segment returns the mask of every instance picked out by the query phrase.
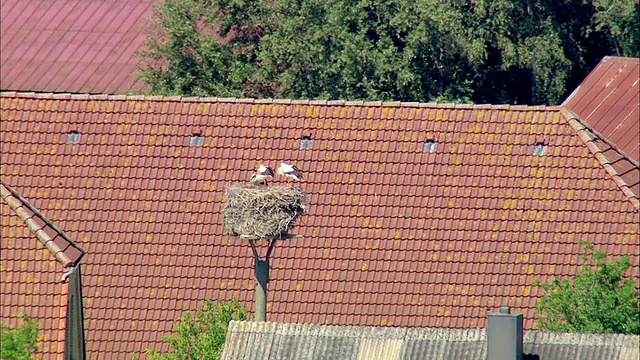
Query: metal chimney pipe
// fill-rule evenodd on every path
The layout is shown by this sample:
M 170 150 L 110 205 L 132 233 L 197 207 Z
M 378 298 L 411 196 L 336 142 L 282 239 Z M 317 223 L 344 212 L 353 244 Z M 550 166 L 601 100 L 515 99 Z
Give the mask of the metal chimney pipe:
M 523 318 L 522 314 L 511 314 L 510 306 L 501 306 L 499 312 L 488 314 L 487 339 L 487 360 L 523 360 Z

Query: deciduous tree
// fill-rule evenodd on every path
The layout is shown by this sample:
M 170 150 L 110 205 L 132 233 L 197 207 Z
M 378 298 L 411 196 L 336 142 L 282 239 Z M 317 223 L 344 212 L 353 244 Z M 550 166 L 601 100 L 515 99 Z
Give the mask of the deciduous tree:
M 540 302 L 536 310 L 540 313 L 539 328 L 546 331 L 561 332 L 610 333 L 640 334 L 640 315 L 639 300 L 635 282 L 624 276 L 630 266 L 629 257 L 619 257 L 610 260 L 606 254 L 594 250 L 593 244 L 584 244 L 587 251 L 582 257 L 583 266 L 573 278 L 567 279 L 555 278 L 550 284 L 539 284 L 547 294 Z
M 574 88 L 604 55 L 636 55 L 638 34 L 631 26 L 638 23 L 637 0 L 550 1 L 546 0 L 294 0 L 164 0 L 155 9 L 156 29 L 139 53 L 143 59 L 141 74 L 153 94 L 163 94 L 320 99 L 470 102 L 495 103 L 544 104 L 558 103 Z

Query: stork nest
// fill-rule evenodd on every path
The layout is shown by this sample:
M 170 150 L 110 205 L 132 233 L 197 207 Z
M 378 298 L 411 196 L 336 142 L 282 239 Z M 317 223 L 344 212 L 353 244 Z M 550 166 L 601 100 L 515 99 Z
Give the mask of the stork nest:
M 261 237 L 278 237 L 288 234 L 289 230 L 295 226 L 296 220 L 305 212 L 306 198 L 306 192 L 300 187 L 241 185 L 230 185 L 225 192 L 226 204 L 223 210 L 223 218 L 225 229 L 227 235 L 244 235 Z

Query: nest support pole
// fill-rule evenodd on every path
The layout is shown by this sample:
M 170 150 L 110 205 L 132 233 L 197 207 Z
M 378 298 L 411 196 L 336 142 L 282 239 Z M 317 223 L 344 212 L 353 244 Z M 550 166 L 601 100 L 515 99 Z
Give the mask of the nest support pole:
M 277 240 L 276 238 L 268 240 L 270 241 L 267 253 L 264 260 L 261 259 L 256 247 L 254 239 L 249 239 L 250 244 L 253 252 L 255 263 L 254 274 L 256 283 L 255 304 L 255 321 L 266 321 L 267 295 L 267 287 L 269 280 L 269 264 L 271 252 L 275 246 Z
M 226 234 L 248 240 L 251 246 L 255 260 L 254 275 L 256 284 L 255 303 L 255 321 L 267 321 L 267 308 L 270 256 L 278 240 L 296 238 L 300 236 L 289 234 L 289 230 L 294 227 L 297 219 L 305 213 L 306 199 L 306 192 L 299 186 L 274 186 L 232 185 L 226 188 L 225 196 L 226 202 L 223 211 L 223 218 Z M 268 249 L 264 260 L 260 257 L 255 242 L 257 240 L 268 240 Z

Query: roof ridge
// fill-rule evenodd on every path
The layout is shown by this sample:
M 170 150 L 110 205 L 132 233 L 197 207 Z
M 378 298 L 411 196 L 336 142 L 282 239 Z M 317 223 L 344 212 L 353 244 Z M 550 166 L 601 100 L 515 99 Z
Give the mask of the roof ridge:
M 220 102 L 244 104 L 302 105 L 349 106 L 372 106 L 395 107 L 440 108 L 446 109 L 493 110 L 520 111 L 558 111 L 561 106 L 535 105 L 486 104 L 464 104 L 429 102 L 378 101 L 342 100 L 284 99 L 264 99 L 221 97 L 177 96 L 149 95 L 87 94 L 69 93 L 32 92 L 0 91 L 0 97 L 31 98 L 53 100 L 101 100 L 106 101 L 123 100 L 146 101 L 169 101 L 192 102 Z
M 609 140 L 603 135 L 592 127 L 589 123 L 579 118 L 579 116 L 572 111 L 562 105 L 562 109 L 570 113 L 569 117 L 574 119 L 578 122 L 585 128 L 596 136 L 600 140 L 604 142 L 614 150 L 617 152 L 630 162 L 637 167 L 640 166 L 640 163 L 634 159 Z
M 619 172 L 611 165 L 612 163 L 603 153 L 605 149 L 601 149 L 598 145 L 593 142 L 597 139 L 604 142 L 614 151 L 621 155 L 624 159 L 628 161 L 640 170 L 637 163 L 622 151 L 608 141 L 602 135 L 585 124 L 575 113 L 562 106 L 561 112 L 565 117 L 580 139 L 587 147 L 602 166 L 612 178 L 612 179 L 621 190 L 636 209 L 640 211 L 640 200 L 636 194 L 631 190 L 630 185 L 625 181 Z
M 603 62 L 607 61 L 608 62 L 615 62 L 634 63 L 640 63 L 640 58 L 631 57 L 617 56 L 605 56 L 600 60 Z
M 3 200 L 7 203 L 20 219 L 24 221 L 27 226 L 64 267 L 75 267 L 80 263 L 86 252 L 83 248 L 78 245 L 51 222 L 16 191 L 4 182 L 0 180 L 0 194 Z M 75 256 L 71 257 L 65 252 L 70 248 L 76 249 Z M 54 241 L 58 236 L 62 238 L 64 242 L 66 246 L 63 250 L 59 241 Z M 54 232 L 58 234 L 53 237 L 44 230 L 49 227 Z M 39 218 L 41 223 L 35 220 L 34 217 Z

